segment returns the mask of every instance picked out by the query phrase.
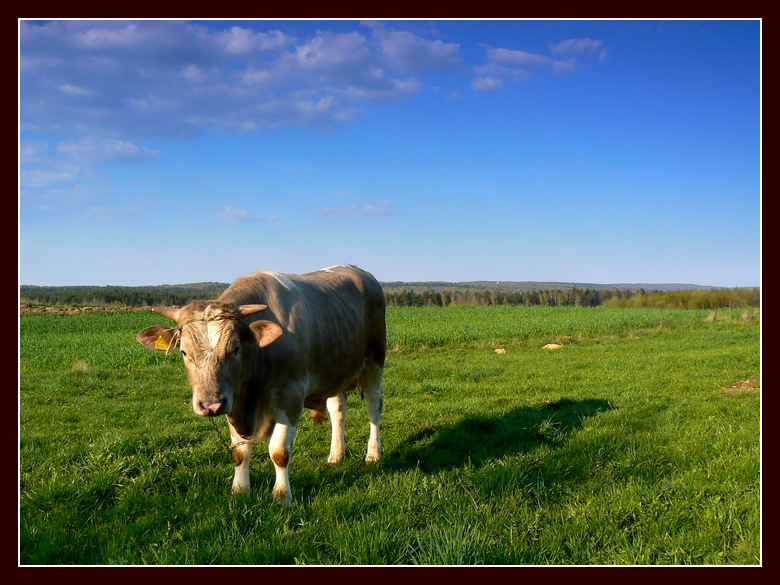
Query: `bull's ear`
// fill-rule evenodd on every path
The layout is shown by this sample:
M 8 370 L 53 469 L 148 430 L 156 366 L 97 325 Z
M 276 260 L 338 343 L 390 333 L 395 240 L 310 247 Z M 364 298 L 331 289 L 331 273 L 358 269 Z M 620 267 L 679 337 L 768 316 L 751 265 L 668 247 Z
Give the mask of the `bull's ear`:
M 249 326 L 254 334 L 257 344 L 261 347 L 265 347 L 277 339 L 283 332 L 282 328 L 277 324 L 271 321 L 263 320 L 259 320 L 251 323 Z
M 263 304 L 245 304 L 238 307 L 240 313 L 242 317 L 245 317 L 267 309 L 267 305 Z
M 176 334 L 177 328 L 167 328 L 157 325 L 146 328 L 137 335 L 137 340 L 142 344 L 155 351 L 166 352 L 179 346 L 180 337 Z

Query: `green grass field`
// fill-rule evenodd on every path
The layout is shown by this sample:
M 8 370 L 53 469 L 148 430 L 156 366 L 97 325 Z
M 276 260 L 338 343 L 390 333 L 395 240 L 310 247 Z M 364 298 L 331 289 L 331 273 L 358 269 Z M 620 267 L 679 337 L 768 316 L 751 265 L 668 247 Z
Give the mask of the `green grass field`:
M 704 311 L 692 310 L 512 307 L 388 308 L 388 352 L 382 425 L 383 459 L 372 467 L 363 463 L 369 424 L 358 393 L 349 394 L 347 424 L 347 457 L 338 467 L 326 467 L 331 426 L 304 420 L 297 433 L 290 470 L 293 504 L 283 508 L 272 503 L 273 468 L 263 444 L 253 451 L 251 495 L 231 496 L 232 462 L 224 443 L 228 436 L 225 421 L 195 417 L 180 355 L 154 354 L 134 340 L 138 330 L 166 319 L 147 312 L 98 312 L 75 315 L 29 314 L 20 315 L 19 462 L 19 564 L 36 565 L 761 565 L 761 314 L 755 309 Z

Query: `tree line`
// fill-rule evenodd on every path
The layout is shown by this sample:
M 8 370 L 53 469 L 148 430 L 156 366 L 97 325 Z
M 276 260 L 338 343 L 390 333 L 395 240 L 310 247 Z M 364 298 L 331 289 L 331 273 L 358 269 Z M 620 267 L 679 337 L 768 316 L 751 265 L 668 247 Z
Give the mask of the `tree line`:
M 727 288 L 662 290 L 595 288 L 577 288 L 523 291 L 464 289 L 424 290 L 395 288 L 385 289 L 386 305 L 396 307 L 427 306 L 480 305 L 565 306 L 588 307 L 602 306 L 614 307 L 677 308 L 702 309 L 760 307 L 760 288 Z M 217 298 L 229 285 L 221 283 L 197 283 L 186 285 L 165 285 L 146 287 L 107 287 L 85 286 L 63 287 L 20 286 L 19 295 L 20 304 L 35 306 L 66 307 L 91 306 L 134 307 L 185 305 L 193 300 Z
M 57 307 L 97 306 L 132 307 L 159 306 L 182 306 L 194 300 L 216 298 L 227 288 L 228 284 L 208 282 L 183 285 L 165 285 L 141 287 L 101 286 L 67 286 L 63 287 L 22 285 L 19 289 L 19 299 L 21 304 Z
M 387 305 L 399 307 L 420 306 L 483 305 L 564 306 L 590 307 L 601 306 L 631 308 L 630 307 L 708 309 L 750 307 L 760 307 L 760 288 L 737 288 L 687 289 L 668 291 L 636 289 L 597 289 L 572 287 L 567 289 L 532 291 L 446 290 L 441 291 L 433 290 L 416 291 L 412 289 L 385 291 Z

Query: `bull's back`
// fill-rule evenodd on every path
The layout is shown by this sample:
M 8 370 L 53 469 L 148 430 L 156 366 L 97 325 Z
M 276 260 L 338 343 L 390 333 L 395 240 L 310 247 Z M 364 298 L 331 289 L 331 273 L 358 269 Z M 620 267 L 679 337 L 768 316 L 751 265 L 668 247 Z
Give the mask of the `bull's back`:
M 340 265 L 300 275 L 286 274 L 263 270 L 240 277 L 221 295 L 220 300 L 240 304 L 264 303 L 269 308 L 255 315 L 252 319 L 265 319 L 277 322 L 287 334 L 287 339 L 275 349 L 269 345 L 268 352 L 287 355 L 290 359 L 306 359 L 314 362 L 313 366 L 325 377 L 336 378 L 352 375 L 355 365 L 368 359 L 380 366 L 384 363 L 386 348 L 385 300 L 380 283 L 369 273 L 354 266 Z

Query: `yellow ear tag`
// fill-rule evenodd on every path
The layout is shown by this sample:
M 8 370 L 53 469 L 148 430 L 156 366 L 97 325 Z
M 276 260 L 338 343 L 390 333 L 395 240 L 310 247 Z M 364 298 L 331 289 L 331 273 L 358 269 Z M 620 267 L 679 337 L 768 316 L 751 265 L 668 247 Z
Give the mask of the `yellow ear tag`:
M 155 341 L 155 349 L 160 350 L 167 350 L 168 348 L 168 344 L 162 336 L 160 335 Z

